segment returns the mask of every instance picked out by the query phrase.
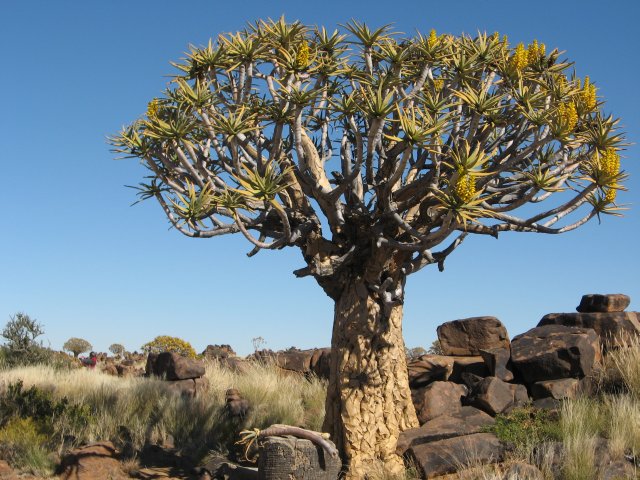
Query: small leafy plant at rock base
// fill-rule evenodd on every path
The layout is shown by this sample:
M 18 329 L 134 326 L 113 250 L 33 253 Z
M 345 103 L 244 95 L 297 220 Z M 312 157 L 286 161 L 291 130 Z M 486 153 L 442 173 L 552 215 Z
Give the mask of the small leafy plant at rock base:
M 496 416 L 496 421 L 493 426 L 485 428 L 485 431 L 493 433 L 502 441 L 513 445 L 516 451 L 523 452 L 528 452 L 535 446 L 548 441 L 557 440 L 561 439 L 561 431 L 557 415 L 544 410 L 536 409 L 532 407 L 517 408 L 506 414 L 500 414 Z
M 48 432 L 40 423 L 30 417 L 12 417 L 0 430 L 0 457 L 18 469 L 39 475 L 50 475 L 53 471 L 55 464 L 53 456 L 46 446 L 48 442 Z
M 190 343 L 177 337 L 167 336 L 158 336 L 153 340 L 143 345 L 142 348 L 146 353 L 151 353 L 174 352 L 187 357 L 196 358 L 196 353 Z

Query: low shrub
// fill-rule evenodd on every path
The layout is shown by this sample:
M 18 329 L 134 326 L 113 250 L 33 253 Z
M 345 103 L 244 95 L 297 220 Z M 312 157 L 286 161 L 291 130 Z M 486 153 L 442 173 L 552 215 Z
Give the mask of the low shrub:
M 496 416 L 495 424 L 486 428 L 485 431 L 493 433 L 502 441 L 512 444 L 517 452 L 528 456 L 534 447 L 543 443 L 560 439 L 562 433 L 560 427 L 557 415 L 548 411 L 534 408 L 530 406 L 517 408 L 506 414 L 500 414 Z
M 23 418 L 19 417 L 12 417 L 0 430 L 0 456 L 16 468 L 38 475 L 50 475 L 53 471 L 55 464 L 53 456 L 47 447 L 50 432 L 42 423 L 30 417 Z

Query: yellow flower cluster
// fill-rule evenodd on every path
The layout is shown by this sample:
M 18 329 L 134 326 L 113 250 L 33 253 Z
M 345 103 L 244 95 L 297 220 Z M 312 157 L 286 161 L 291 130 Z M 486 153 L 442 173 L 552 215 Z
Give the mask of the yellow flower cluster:
M 593 110 L 596 106 L 597 102 L 596 95 L 596 87 L 590 83 L 590 79 L 587 75 L 585 78 L 584 86 L 580 93 L 581 98 L 584 104 L 588 111 Z
M 429 36 L 427 40 L 427 45 L 429 49 L 433 48 L 437 45 L 439 40 L 435 29 L 431 29 Z
M 464 203 L 468 203 L 470 201 L 475 197 L 477 192 L 476 185 L 476 181 L 473 175 L 467 172 L 468 173 L 461 173 L 454 187 L 454 193 L 458 199 Z
M 618 175 L 620 171 L 620 157 L 615 148 L 607 148 L 601 156 L 600 159 L 600 168 L 603 174 L 608 177 L 614 177 Z
M 442 90 L 444 86 L 444 80 L 440 78 L 433 80 L 434 89 L 438 92 L 442 91 Z
M 513 55 L 510 59 L 510 63 L 511 67 L 517 71 L 522 71 L 528 64 L 528 53 L 523 44 L 519 43 L 517 46 Z
M 561 103 L 558 108 L 557 114 L 559 122 L 569 131 L 573 131 L 576 125 L 578 120 L 578 116 L 576 107 L 574 103 L 570 101 L 570 102 Z
M 155 98 L 149 102 L 147 106 L 147 117 L 152 118 L 156 116 L 159 110 L 159 102 L 157 98 Z
M 537 40 L 535 40 L 525 49 L 523 42 L 518 44 L 510 60 L 510 64 L 512 68 L 519 72 L 528 66 L 537 62 L 546 54 L 546 46 L 542 43 L 539 44 Z
M 297 53 L 295 62 L 296 68 L 300 69 L 304 69 L 309 65 L 310 61 L 310 50 L 308 45 L 306 41 L 303 41 Z
M 604 200 L 608 203 L 612 203 L 616 200 L 617 190 L 614 188 L 608 188 L 605 193 Z
M 539 44 L 537 40 L 535 40 L 527 47 L 527 54 L 528 64 L 532 64 L 538 62 L 545 55 L 546 51 L 546 47 L 544 43 Z

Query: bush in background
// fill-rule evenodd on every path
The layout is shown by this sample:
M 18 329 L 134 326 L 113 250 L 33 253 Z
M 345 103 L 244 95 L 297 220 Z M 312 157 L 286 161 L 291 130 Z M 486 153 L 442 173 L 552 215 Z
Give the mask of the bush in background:
M 194 358 L 196 357 L 196 352 L 190 343 L 177 337 L 167 336 L 157 336 L 155 339 L 143 345 L 142 348 L 147 354 L 151 353 L 174 352 L 187 357 Z
M 124 345 L 115 343 L 109 346 L 109 351 L 114 355 L 120 357 L 124 357 L 126 351 Z

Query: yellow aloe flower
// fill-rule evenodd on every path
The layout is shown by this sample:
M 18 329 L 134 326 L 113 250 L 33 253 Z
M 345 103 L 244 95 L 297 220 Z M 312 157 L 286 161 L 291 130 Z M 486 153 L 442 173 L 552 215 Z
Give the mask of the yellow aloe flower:
M 148 118 L 154 118 L 157 114 L 159 110 L 159 102 L 157 98 L 153 98 L 148 104 L 147 107 L 147 111 L 146 113 Z
M 468 172 L 459 171 L 459 177 L 454 187 L 454 193 L 459 200 L 464 203 L 467 203 L 472 200 L 475 196 L 477 192 L 476 185 L 476 180 L 474 176 Z
M 438 92 L 442 91 L 442 90 L 444 86 L 444 80 L 440 78 L 438 79 L 434 79 L 433 81 L 434 89 Z
M 431 29 L 427 42 L 427 46 L 431 49 L 435 47 L 438 43 L 439 40 L 435 29 Z
M 605 193 L 604 200 L 608 203 L 612 203 L 616 200 L 617 190 L 614 188 L 608 188 Z
M 578 120 L 578 116 L 576 107 L 573 102 L 566 102 L 559 105 L 558 110 L 558 118 L 561 123 L 566 127 L 568 131 L 573 131 L 576 125 Z
M 519 72 L 523 70 L 528 64 L 528 53 L 523 44 L 524 43 L 519 43 L 516 48 L 514 53 L 510 60 L 510 64 L 515 70 Z
M 297 68 L 302 69 L 306 68 L 310 62 L 310 50 L 308 45 L 306 41 L 303 41 L 298 50 L 296 57 L 295 63 Z
M 581 91 L 580 94 L 586 108 L 589 111 L 593 110 L 596 106 L 597 102 L 596 95 L 596 87 L 590 83 L 590 79 L 588 75 L 586 78 L 585 76 L 584 86 Z
M 600 164 L 601 170 L 605 175 L 609 177 L 613 177 L 619 174 L 620 170 L 620 157 L 615 148 L 607 148 L 601 156 L 600 159 Z
M 541 58 L 545 55 L 546 51 L 546 47 L 544 43 L 538 44 L 538 40 L 534 40 L 533 43 L 528 46 L 527 51 L 527 60 L 528 64 L 532 64 L 537 62 Z

